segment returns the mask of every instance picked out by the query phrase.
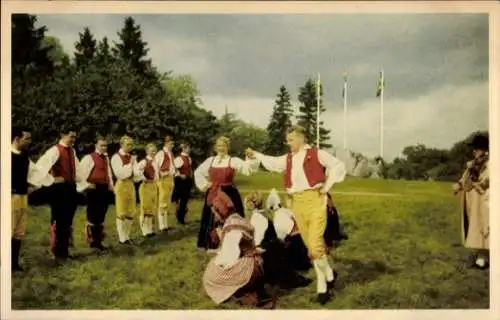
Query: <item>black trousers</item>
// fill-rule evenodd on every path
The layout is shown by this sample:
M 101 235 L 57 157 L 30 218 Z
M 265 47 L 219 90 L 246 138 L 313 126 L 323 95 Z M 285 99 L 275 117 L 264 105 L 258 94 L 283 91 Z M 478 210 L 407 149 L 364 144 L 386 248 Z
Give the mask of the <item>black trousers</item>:
M 109 194 L 110 192 L 107 184 L 97 184 L 95 189 L 88 189 L 86 193 L 87 213 L 87 220 L 90 224 L 87 228 L 88 239 L 91 244 L 99 244 L 102 242 L 103 238 L 104 223 L 109 204 Z
M 173 196 L 172 201 L 177 203 L 177 212 L 176 214 L 178 222 L 184 224 L 185 222 L 185 218 L 187 211 L 187 207 L 193 185 L 193 179 L 190 177 L 182 178 L 177 176 L 175 179 Z
M 53 240 L 53 244 L 52 251 L 56 257 L 64 258 L 68 257 L 69 251 L 68 253 L 69 242 L 73 220 L 77 207 L 77 197 L 76 184 L 71 182 L 64 182 L 62 183 L 58 183 L 51 186 L 51 199 L 50 203 L 51 211 L 51 224 L 55 226 L 55 236 Z

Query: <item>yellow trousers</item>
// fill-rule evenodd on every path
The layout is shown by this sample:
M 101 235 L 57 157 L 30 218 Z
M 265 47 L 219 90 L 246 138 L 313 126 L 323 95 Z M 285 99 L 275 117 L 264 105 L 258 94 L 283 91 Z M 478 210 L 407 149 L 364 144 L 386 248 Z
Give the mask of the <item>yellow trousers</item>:
M 28 196 L 24 195 L 12 194 L 11 197 L 11 201 L 12 219 L 11 223 L 12 237 L 17 240 L 23 240 L 25 236 L 26 232 L 27 224 Z
M 172 194 L 173 190 L 173 186 L 174 180 L 172 176 L 167 176 L 159 179 L 157 183 L 159 192 L 159 210 L 162 215 L 167 214 L 171 203 Z
M 293 194 L 291 198 L 291 208 L 295 215 L 298 229 L 312 259 L 318 259 L 322 257 L 326 254 L 326 246 L 324 240 L 324 234 L 327 222 L 326 207 L 326 196 L 321 196 L 318 190 L 308 190 Z
M 115 197 L 115 202 L 117 218 L 120 219 L 133 219 L 136 209 L 136 196 L 135 187 L 133 181 L 129 179 L 125 180 L 118 180 L 115 185 L 114 189 Z
M 140 208 L 140 212 L 141 216 L 156 216 L 158 209 L 158 185 L 154 182 L 144 182 L 139 186 Z

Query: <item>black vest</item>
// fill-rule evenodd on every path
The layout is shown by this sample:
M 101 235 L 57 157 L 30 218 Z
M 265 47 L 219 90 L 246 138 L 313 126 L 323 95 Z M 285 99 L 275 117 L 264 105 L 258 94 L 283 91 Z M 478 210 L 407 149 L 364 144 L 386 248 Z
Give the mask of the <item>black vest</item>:
M 11 179 L 12 183 L 11 186 L 12 190 L 11 193 L 14 194 L 27 195 L 28 185 L 27 179 L 30 161 L 27 155 L 23 154 L 16 154 L 11 152 L 12 156 L 11 169 L 12 167 L 11 174 Z

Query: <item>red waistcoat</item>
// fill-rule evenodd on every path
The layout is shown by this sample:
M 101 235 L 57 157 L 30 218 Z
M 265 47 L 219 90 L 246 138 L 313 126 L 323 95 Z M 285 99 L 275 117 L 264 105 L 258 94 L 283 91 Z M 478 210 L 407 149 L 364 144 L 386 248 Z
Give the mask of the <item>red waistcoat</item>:
M 312 187 L 320 183 L 324 183 L 326 179 L 325 168 L 321 164 L 319 160 L 318 152 L 318 148 L 311 148 L 306 151 L 306 154 L 303 165 L 303 169 L 310 187 Z M 286 162 L 286 166 L 284 178 L 284 182 L 285 188 L 290 188 L 292 185 L 291 177 L 292 165 L 292 154 L 291 152 L 287 154 Z
M 180 175 L 181 174 L 185 176 L 191 176 L 192 171 L 191 164 L 191 160 L 189 156 L 181 155 L 180 157 L 181 157 L 183 161 L 183 165 L 179 168 Z
M 57 144 L 56 146 L 59 152 L 59 157 L 57 161 L 52 168 L 52 173 L 54 177 L 62 177 L 67 182 L 75 182 L 76 169 L 75 168 L 75 156 L 73 148 L 69 147 L 65 147 L 61 144 Z
M 170 169 L 171 163 L 169 155 L 165 150 L 161 150 L 164 152 L 164 158 L 162 163 L 160 167 L 160 171 L 163 172 L 169 171 Z
M 94 163 L 94 165 L 87 180 L 89 183 L 105 185 L 109 184 L 108 163 L 107 159 L 104 155 L 100 155 L 100 154 L 96 152 L 92 152 L 90 155 Z
M 118 154 L 122 161 L 123 165 L 126 165 L 130 163 L 131 161 L 131 155 L 129 154 L 123 155 L 120 153 L 118 153 Z
M 146 164 L 144 170 L 144 176 L 148 182 L 154 180 L 155 176 L 155 170 L 153 165 L 153 161 L 146 158 L 146 160 L 145 158 Z

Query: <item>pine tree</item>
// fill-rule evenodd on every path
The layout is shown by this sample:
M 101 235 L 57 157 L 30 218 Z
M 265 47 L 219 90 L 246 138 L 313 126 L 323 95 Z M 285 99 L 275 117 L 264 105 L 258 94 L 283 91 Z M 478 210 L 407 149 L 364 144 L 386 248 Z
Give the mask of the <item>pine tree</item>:
M 237 125 L 238 121 L 233 113 L 229 113 L 226 105 L 224 114 L 218 121 L 219 127 L 219 131 L 220 135 L 223 135 L 228 137 L 231 136 L 232 132 L 235 128 Z
M 44 45 L 43 41 L 47 28 L 43 26 L 39 28 L 35 28 L 35 24 L 37 20 L 36 16 L 25 14 L 12 14 L 11 54 L 13 73 L 13 77 L 17 71 L 22 72 L 28 69 L 38 72 L 37 76 L 41 76 L 40 72 L 47 75 L 51 75 L 53 71 L 53 63 L 50 57 L 50 53 L 53 48 L 49 45 Z
M 113 49 L 115 56 L 121 59 L 125 62 L 128 63 L 131 69 L 141 75 L 150 75 L 152 71 L 151 64 L 151 60 L 146 58 L 149 50 L 146 48 L 147 42 L 143 41 L 140 25 L 137 25 L 132 17 L 127 17 L 125 20 L 124 25 L 120 32 L 118 32 L 119 40 Z
M 104 37 L 98 44 L 96 54 L 96 61 L 99 66 L 105 66 L 109 63 L 112 62 L 112 58 L 111 51 L 107 37 Z
M 317 118 L 317 89 L 312 79 L 308 79 L 302 88 L 300 88 L 298 99 L 301 104 L 299 108 L 300 114 L 297 116 L 298 124 L 302 125 L 306 130 L 307 140 L 311 145 L 315 145 L 316 138 Z M 319 125 L 320 137 L 320 148 L 331 148 L 332 145 L 328 143 L 330 131 L 323 127 L 324 122 L 320 121 Z M 323 95 L 323 90 L 321 85 L 319 89 L 320 93 L 320 114 L 326 111 L 321 98 Z
M 286 137 L 286 129 L 291 126 L 291 118 L 293 112 L 289 94 L 285 86 L 282 85 L 276 99 L 270 121 L 267 128 L 269 139 L 266 148 L 266 153 L 273 155 L 279 155 L 287 152 Z
M 96 46 L 96 41 L 93 35 L 90 31 L 88 27 L 85 27 L 84 32 L 79 34 L 79 41 L 75 45 L 76 50 L 74 54 L 75 64 L 77 68 L 85 68 L 91 63 L 95 56 L 97 51 Z

